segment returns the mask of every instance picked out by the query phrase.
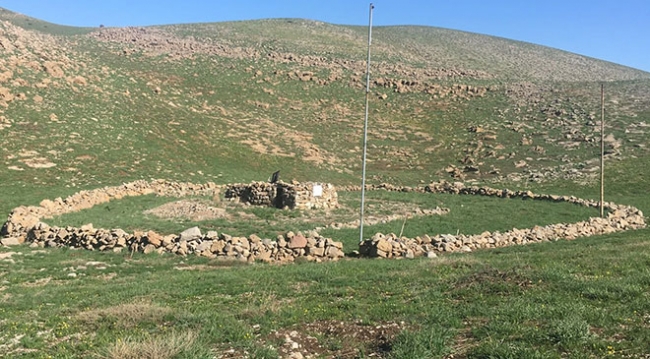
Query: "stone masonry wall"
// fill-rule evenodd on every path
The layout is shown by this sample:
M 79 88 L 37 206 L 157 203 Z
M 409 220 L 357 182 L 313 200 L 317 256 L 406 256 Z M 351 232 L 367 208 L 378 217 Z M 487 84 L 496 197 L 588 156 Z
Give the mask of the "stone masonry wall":
M 33 247 L 67 247 L 119 252 L 124 250 L 148 253 L 156 252 L 161 253 L 167 252 L 183 255 L 193 254 L 213 258 L 227 258 L 245 261 L 290 262 L 298 258 L 313 261 L 335 260 L 343 258 L 342 243 L 321 236 L 313 231 L 306 234 L 289 232 L 279 236 L 275 240 L 258 238 L 255 234 L 245 237 L 234 237 L 224 233 L 210 232 L 203 235 L 198 227 L 191 228 L 179 234 L 161 235 L 153 231 L 128 233 L 120 229 L 97 229 L 90 225 L 79 227 L 52 227 L 41 221 L 57 215 L 79 211 L 119 198 L 151 194 L 180 197 L 195 195 L 214 195 L 223 187 L 212 183 L 199 185 L 156 180 L 151 182 L 138 181 L 114 187 L 106 187 L 89 191 L 82 191 L 64 199 L 44 200 L 37 206 L 21 206 L 14 209 L 0 231 L 1 245 L 15 245 L 30 242 Z
M 238 184 L 228 185 L 225 192 L 225 198 L 233 200 L 237 200 L 243 203 L 259 206 L 264 206 L 280 208 L 301 209 L 329 209 L 338 208 L 338 195 L 334 186 L 330 184 L 324 184 L 312 182 L 297 183 L 299 182 L 286 183 L 281 181 L 276 183 L 260 182 L 255 182 L 248 184 Z M 313 193 L 314 186 L 320 186 L 322 190 L 321 196 L 314 196 Z
M 575 223 L 561 223 L 524 229 L 514 229 L 504 232 L 484 232 L 478 235 L 442 234 L 431 237 L 427 235 L 414 238 L 399 237 L 394 234 L 385 235 L 378 233 L 360 244 L 359 251 L 362 256 L 390 258 L 409 258 L 425 255 L 431 258 L 442 252 L 470 252 L 476 249 L 520 245 L 539 242 L 556 241 L 562 239 L 570 240 L 588 236 L 605 234 L 646 227 L 645 219 L 642 212 L 634 207 L 605 202 L 604 207 L 608 212 L 606 218 L 593 217 L 588 220 Z M 589 207 L 599 208 L 599 201 L 581 199 L 573 196 L 539 195 L 529 191 L 514 191 L 472 186 L 468 187 L 459 182 L 451 183 L 443 181 L 423 187 L 400 187 L 388 185 L 371 186 L 370 189 L 380 189 L 403 192 L 440 193 L 490 196 L 504 198 L 517 198 L 558 202 L 567 202 Z
M 288 232 L 273 240 L 251 235 L 247 237 L 236 237 L 212 231 L 204 234 L 196 226 L 179 234 L 161 235 L 153 231 L 128 233 L 120 229 L 96 229 L 89 225 L 78 227 L 52 227 L 41 221 L 57 215 L 83 210 L 108 201 L 125 197 L 152 194 L 171 196 L 213 195 L 225 187 L 211 183 L 203 184 L 179 183 L 160 180 L 150 182 L 138 181 L 117 186 L 79 192 L 64 199 L 44 200 L 37 206 L 21 206 L 14 209 L 0 230 L 0 244 L 5 245 L 16 245 L 29 241 L 33 247 L 59 247 L 64 246 L 97 250 L 152 252 L 166 252 L 184 255 L 193 254 L 213 258 L 229 258 L 243 261 L 290 262 L 300 258 L 313 261 L 337 260 L 344 257 L 342 243 L 321 236 L 313 230 L 305 234 Z M 360 243 L 359 252 L 361 256 L 392 258 L 410 258 L 424 255 L 434 258 L 438 253 L 457 252 L 470 252 L 476 249 L 499 247 L 565 239 L 572 240 L 581 237 L 611 233 L 646 227 L 645 217 L 636 207 L 605 203 L 608 212 L 606 218 L 594 218 L 574 223 L 561 223 L 502 232 L 485 232 L 477 235 L 447 234 L 409 238 L 378 233 Z M 445 181 L 421 187 L 403 187 L 384 184 L 367 186 L 367 190 L 381 190 L 407 192 L 461 194 L 573 203 L 577 205 L 599 208 L 599 201 L 581 199 L 573 196 L 539 195 L 529 191 L 515 191 L 474 186 L 468 187 L 459 182 L 451 183 Z M 296 192 L 311 190 L 311 184 L 304 184 L 304 188 L 293 185 Z M 243 187 L 236 185 L 227 188 L 233 191 Z M 347 190 L 358 190 L 358 187 L 348 187 Z
M 276 207 L 277 189 L 278 185 L 266 182 L 253 182 L 249 184 L 233 184 L 227 186 L 224 195 L 226 199 L 235 200 L 255 206 Z
M 14 209 L 0 230 L 0 236 L 11 237 L 19 237 L 24 235 L 41 220 L 68 213 L 76 212 L 93 207 L 100 204 L 130 196 L 137 196 L 155 194 L 163 196 L 182 197 L 196 195 L 213 195 L 221 187 L 213 183 L 199 184 L 173 182 L 162 180 L 155 180 L 151 182 L 140 180 L 118 186 L 100 188 L 76 193 L 64 199 L 58 198 L 51 200 L 46 199 L 40 202 L 40 206 L 21 206 Z
M 247 262 L 292 262 L 299 258 L 317 262 L 340 259 L 344 256 L 342 243 L 321 236 L 313 231 L 306 234 L 289 232 L 279 236 L 274 240 L 261 238 L 255 235 L 239 237 L 213 231 L 202 233 L 198 227 L 190 228 L 179 234 L 162 235 L 153 231 L 128 233 L 120 229 L 95 229 L 91 224 L 80 228 L 68 227 L 52 227 L 40 221 L 27 233 L 27 240 L 32 247 L 62 247 L 81 248 L 89 250 L 110 251 L 119 253 L 123 251 L 150 253 L 170 253 L 180 255 L 194 255 L 211 258 L 236 260 Z

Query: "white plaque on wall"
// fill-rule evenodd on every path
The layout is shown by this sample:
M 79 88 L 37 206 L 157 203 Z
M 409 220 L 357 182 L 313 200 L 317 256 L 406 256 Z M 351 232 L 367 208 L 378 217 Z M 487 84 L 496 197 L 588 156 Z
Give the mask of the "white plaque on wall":
M 322 185 L 319 185 L 315 184 L 317 185 L 313 185 L 313 197 L 322 197 L 323 193 L 323 190 Z

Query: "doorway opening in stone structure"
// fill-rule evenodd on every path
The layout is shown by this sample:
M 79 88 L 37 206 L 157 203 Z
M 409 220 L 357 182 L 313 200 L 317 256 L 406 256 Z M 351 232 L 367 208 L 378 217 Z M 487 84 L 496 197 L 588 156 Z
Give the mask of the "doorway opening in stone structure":
M 276 195 L 274 199 L 273 200 L 273 207 L 281 209 L 285 207 L 285 190 L 283 186 L 277 186 L 276 191 Z

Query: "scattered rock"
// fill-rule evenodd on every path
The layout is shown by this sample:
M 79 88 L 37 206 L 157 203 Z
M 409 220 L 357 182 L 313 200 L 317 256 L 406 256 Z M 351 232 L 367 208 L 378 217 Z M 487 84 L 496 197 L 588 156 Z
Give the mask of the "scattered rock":
M 429 258 L 436 258 L 438 257 L 436 253 L 434 251 L 430 251 L 426 253 L 426 257 Z
M 43 64 L 43 68 L 46 73 L 55 78 L 60 78 L 64 77 L 65 74 L 59 63 L 51 61 L 45 61 Z

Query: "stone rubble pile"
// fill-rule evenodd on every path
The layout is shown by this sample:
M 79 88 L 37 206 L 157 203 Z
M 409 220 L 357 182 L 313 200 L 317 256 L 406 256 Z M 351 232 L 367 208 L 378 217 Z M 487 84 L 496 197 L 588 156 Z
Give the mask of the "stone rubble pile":
M 337 260 L 343 257 L 342 243 L 321 236 L 316 232 L 312 231 L 306 234 L 289 232 L 284 235 L 279 235 L 276 240 L 262 239 L 255 235 L 244 237 L 236 237 L 213 231 L 202 234 L 198 227 L 191 228 L 179 234 L 161 235 L 153 231 L 128 233 L 121 229 L 96 229 L 90 224 L 79 227 L 52 227 L 40 220 L 55 216 L 78 211 L 117 199 L 126 197 L 153 194 L 176 197 L 200 195 L 212 195 L 222 188 L 214 183 L 201 184 L 181 183 L 159 180 L 149 182 L 141 180 L 113 187 L 106 187 L 89 191 L 82 191 L 64 199 L 44 200 L 37 206 L 22 206 L 14 209 L 0 231 L 2 245 L 15 245 L 28 242 L 35 247 L 66 247 L 119 252 L 126 250 L 131 252 L 189 254 L 213 258 L 233 259 L 252 262 L 257 260 L 265 262 L 292 262 L 298 258 L 313 261 Z
M 608 212 L 606 218 L 593 217 L 588 220 L 574 223 L 561 223 L 524 229 L 514 229 L 504 232 L 486 232 L 476 235 L 464 235 L 442 234 L 431 237 L 427 235 L 414 238 L 399 237 L 394 234 L 385 235 L 378 233 L 360 243 L 359 252 L 362 256 L 390 258 L 410 258 L 421 256 L 436 257 L 436 253 L 447 252 L 470 252 L 476 249 L 487 248 L 492 248 L 541 242 L 556 241 L 561 239 L 572 240 L 577 238 L 611 233 L 634 229 L 646 228 L 645 219 L 642 212 L 635 207 L 620 205 L 605 202 L 604 207 Z M 449 183 L 444 181 L 423 187 L 405 189 L 395 186 L 384 186 L 386 190 L 462 194 L 492 196 L 504 198 L 517 198 L 537 200 L 548 200 L 556 202 L 567 202 L 589 207 L 599 208 L 599 201 L 581 199 L 573 196 L 537 195 L 530 191 L 518 191 L 502 190 L 485 187 L 466 187 L 461 183 Z
M 333 209 L 339 207 L 338 200 L 338 195 L 334 186 L 327 183 L 320 183 L 308 182 L 300 183 L 296 182 L 288 183 L 280 181 L 276 183 L 260 182 L 255 182 L 248 184 L 233 184 L 227 186 L 224 194 L 226 199 L 247 203 L 251 205 L 295 209 Z M 313 189 L 317 187 L 321 190 L 316 196 Z

